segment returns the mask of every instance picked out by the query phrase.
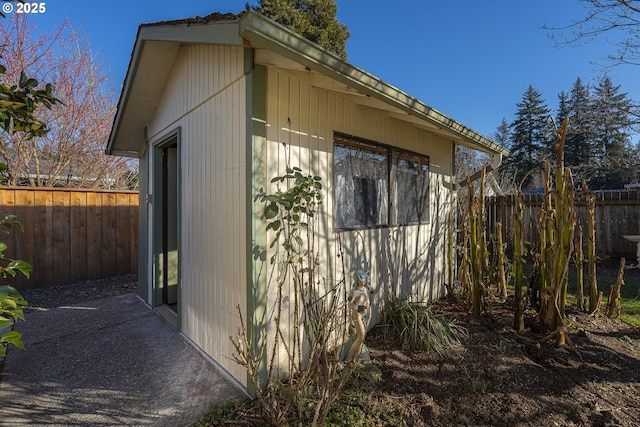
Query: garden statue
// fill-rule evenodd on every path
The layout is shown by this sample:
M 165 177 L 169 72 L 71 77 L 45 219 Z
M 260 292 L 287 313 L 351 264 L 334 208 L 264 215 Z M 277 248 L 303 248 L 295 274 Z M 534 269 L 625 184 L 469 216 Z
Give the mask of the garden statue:
M 355 284 L 354 288 L 350 290 L 348 300 L 348 310 L 352 325 L 355 331 L 355 336 L 350 339 L 344 349 L 348 348 L 348 352 L 345 360 L 348 362 L 353 361 L 357 361 L 362 353 L 364 341 L 366 334 L 371 312 L 368 294 L 370 287 L 369 270 L 359 270 L 354 274 Z

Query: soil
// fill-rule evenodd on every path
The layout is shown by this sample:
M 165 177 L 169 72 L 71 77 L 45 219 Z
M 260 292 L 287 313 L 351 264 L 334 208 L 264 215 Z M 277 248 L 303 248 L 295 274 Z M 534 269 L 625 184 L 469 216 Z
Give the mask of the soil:
M 43 287 L 32 289 L 19 290 L 21 294 L 29 303 L 26 311 L 56 308 L 61 306 L 78 304 L 83 302 L 130 293 L 137 292 L 137 276 L 132 274 L 125 275 L 84 281 L 70 284 L 54 286 Z
M 549 333 L 540 327 L 532 313 L 527 313 L 524 333 L 518 335 L 511 327 L 513 319 L 512 301 L 493 304 L 490 316 L 471 317 L 464 305 L 444 300 L 433 304 L 432 311 L 446 316 L 467 329 L 469 334 L 462 344 L 442 353 L 401 350 L 399 344 L 386 334 L 382 326 L 374 328 L 367 336 L 366 342 L 374 365 L 380 369 L 382 376 L 378 390 L 367 397 L 366 405 L 374 405 L 381 411 L 395 412 L 410 426 L 640 426 L 640 330 L 622 322 L 601 317 L 596 318 L 575 310 L 567 309 L 570 336 L 573 346 L 556 347 L 555 342 L 538 343 Z

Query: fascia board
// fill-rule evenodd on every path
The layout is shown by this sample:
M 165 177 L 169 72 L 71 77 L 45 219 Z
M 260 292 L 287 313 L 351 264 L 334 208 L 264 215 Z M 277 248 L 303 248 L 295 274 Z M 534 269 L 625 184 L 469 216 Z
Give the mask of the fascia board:
M 119 133 L 124 115 L 124 109 L 127 104 L 131 90 L 132 80 L 135 76 L 137 71 L 144 43 L 140 36 L 141 29 L 139 28 L 138 32 L 125 78 L 122 87 L 113 123 L 105 151 L 106 154 L 112 154 L 117 155 L 115 151 L 121 151 L 114 149 L 114 146 Z
M 206 24 L 154 25 L 145 26 L 141 27 L 138 36 L 140 40 L 149 41 L 160 41 L 175 42 L 187 44 L 205 44 L 228 45 L 242 45 L 242 39 L 238 32 L 238 21 L 229 21 L 227 22 L 218 22 Z

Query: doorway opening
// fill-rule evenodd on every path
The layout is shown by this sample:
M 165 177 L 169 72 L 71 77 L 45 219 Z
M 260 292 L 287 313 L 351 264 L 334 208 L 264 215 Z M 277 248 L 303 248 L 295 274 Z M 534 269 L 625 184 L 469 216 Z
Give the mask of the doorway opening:
M 154 182 L 155 194 L 153 202 L 154 261 L 153 304 L 158 313 L 178 329 L 180 314 L 180 270 L 179 217 L 180 196 L 179 185 L 179 153 L 178 134 L 174 135 L 154 147 Z

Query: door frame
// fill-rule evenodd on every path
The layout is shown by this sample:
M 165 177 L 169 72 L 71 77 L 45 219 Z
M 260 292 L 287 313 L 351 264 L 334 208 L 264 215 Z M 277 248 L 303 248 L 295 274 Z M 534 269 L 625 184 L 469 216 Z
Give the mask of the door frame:
M 150 302 L 152 307 L 164 306 L 162 279 L 163 267 L 159 257 L 163 252 L 163 238 L 164 234 L 163 219 L 164 213 L 163 209 L 164 201 L 163 178 L 164 172 L 163 149 L 176 146 L 177 167 L 175 177 L 176 182 L 177 224 L 176 234 L 178 255 L 177 270 L 177 329 L 181 331 L 182 292 L 181 275 L 181 209 L 182 205 L 181 176 L 181 129 L 178 127 L 166 133 L 155 141 L 152 145 L 150 176 L 152 191 L 152 199 L 150 217 L 151 242 L 150 246 L 151 274 L 152 279 L 150 285 Z

